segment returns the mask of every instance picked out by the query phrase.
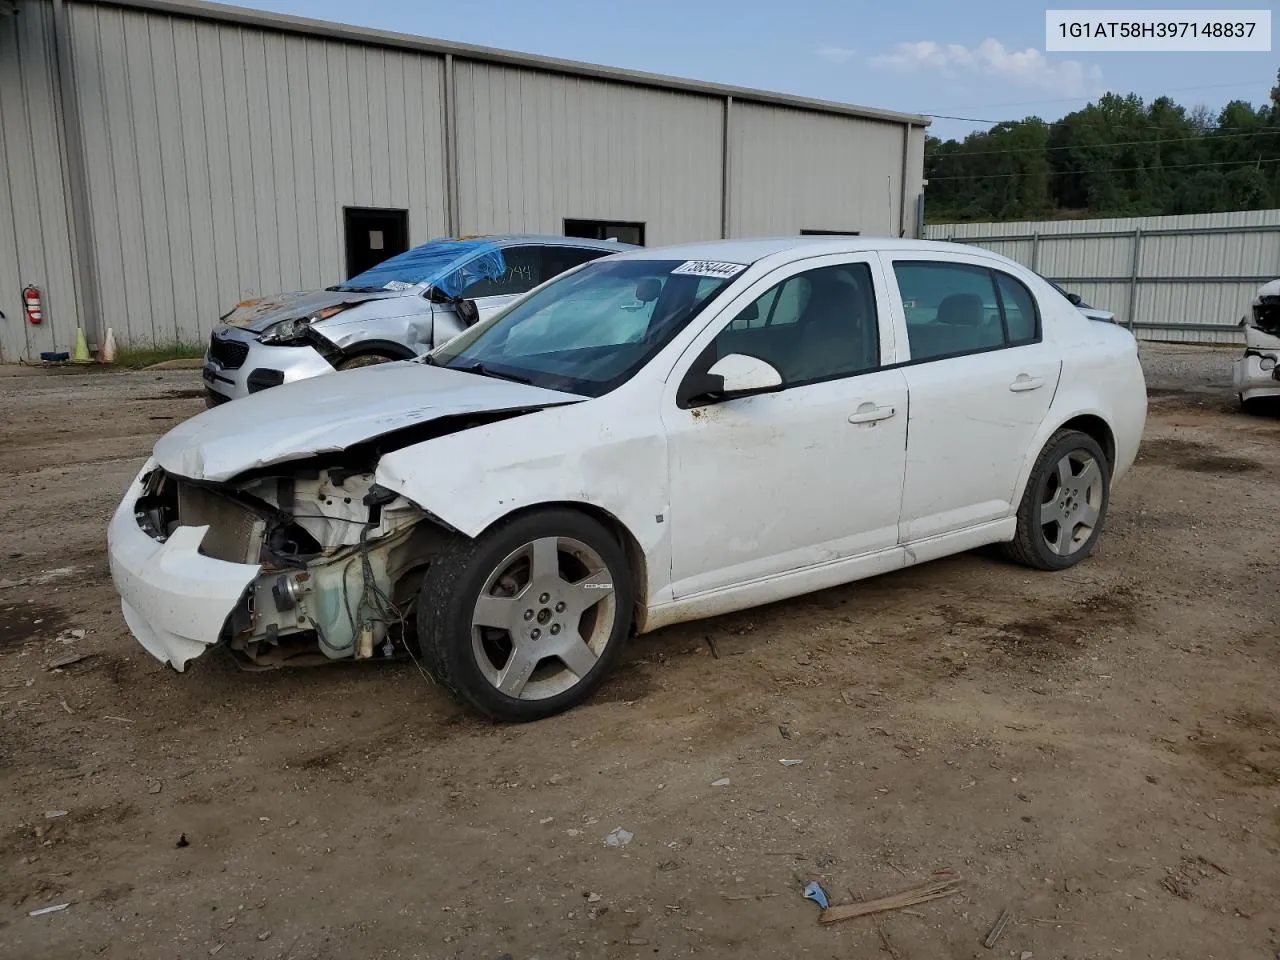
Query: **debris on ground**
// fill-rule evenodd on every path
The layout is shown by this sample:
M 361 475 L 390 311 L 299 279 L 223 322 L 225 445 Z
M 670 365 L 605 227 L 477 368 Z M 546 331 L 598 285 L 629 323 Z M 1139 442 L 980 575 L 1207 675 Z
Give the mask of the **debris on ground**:
M 150 784 L 148 791 L 151 794 L 157 794 L 161 792 L 163 785 L 162 781 L 157 780 Z
M 46 669 L 50 671 L 60 669 L 90 658 L 93 654 L 81 653 L 76 653 L 63 656 L 56 659 L 47 664 Z
M 983 941 L 983 947 L 992 948 L 1003 933 L 1011 918 L 1011 912 L 1009 908 L 1005 908 L 1001 913 Z
M 67 629 L 60 632 L 55 639 L 57 642 L 61 642 L 65 644 L 74 642 L 86 638 L 87 632 L 85 629 L 77 628 L 75 629 Z
M 804 761 L 801 759 L 780 759 L 780 764 L 788 767 L 797 765 L 802 763 Z
M 594 892 L 590 892 L 585 895 L 588 903 L 598 903 L 602 898 L 600 894 Z
M 791 741 L 792 737 L 791 730 L 787 724 L 783 724 L 778 727 L 781 737 L 785 740 Z
M 176 848 L 184 848 L 189 846 L 190 844 L 185 833 L 182 833 L 176 843 Z
M 632 841 L 634 834 L 619 826 L 614 828 L 604 839 L 604 845 L 611 847 L 620 847 L 625 846 Z
M 958 880 L 948 880 L 928 883 L 880 898 L 825 908 L 819 918 L 821 923 L 832 923 L 885 911 L 900 909 L 951 895 L 957 891 Z
M 721 787 L 728 786 L 731 782 L 729 778 L 721 778 L 711 783 L 711 786 L 716 787 Z
M 63 810 L 49 810 L 44 812 L 44 817 L 47 819 L 55 819 L 63 817 L 67 815 L 69 811 Z
M 811 881 L 804 887 L 803 897 L 815 901 L 825 912 L 829 907 L 829 899 L 825 891 L 819 883 L 815 881 Z
M 71 905 L 69 901 L 58 904 L 49 906 L 30 911 L 28 915 L 34 917 L 66 910 Z
M 714 659 L 719 659 L 720 655 L 716 644 L 714 638 L 707 634 L 704 638 Z

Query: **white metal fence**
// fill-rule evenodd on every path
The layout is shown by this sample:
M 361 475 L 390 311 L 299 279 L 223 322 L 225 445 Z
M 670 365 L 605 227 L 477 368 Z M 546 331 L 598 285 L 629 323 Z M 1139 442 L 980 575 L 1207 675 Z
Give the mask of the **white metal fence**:
M 1131 327 L 1143 339 L 1214 343 L 1242 343 L 1241 318 L 1248 314 L 1257 286 L 1280 276 L 1280 209 L 1183 216 L 1028 222 L 934 224 L 925 227 L 925 238 L 975 244 L 1020 262 L 1096 306 L 1115 312 L 1118 321 Z

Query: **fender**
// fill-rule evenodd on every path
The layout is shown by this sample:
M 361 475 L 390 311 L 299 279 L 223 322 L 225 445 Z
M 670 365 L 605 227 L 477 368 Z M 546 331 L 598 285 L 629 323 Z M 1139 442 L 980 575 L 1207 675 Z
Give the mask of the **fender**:
M 639 388 L 633 382 L 603 397 L 553 407 L 431 439 L 383 455 L 376 466 L 376 481 L 410 500 L 447 526 L 472 539 L 512 513 L 547 504 L 578 504 L 608 514 L 624 527 L 646 558 L 647 597 L 650 604 L 670 597 L 669 497 L 666 442 L 653 393 L 662 383 Z
M 1135 461 L 1146 419 L 1147 405 L 1145 383 L 1135 350 L 1131 355 L 1108 355 L 1099 350 L 1064 356 L 1058 389 L 1050 408 L 1031 446 L 1019 475 L 1013 504 L 1019 504 L 1025 492 L 1036 456 L 1052 435 L 1074 418 L 1092 415 L 1107 424 L 1115 444 L 1114 461 L 1111 465 L 1113 484 L 1124 476 Z M 1088 376 L 1080 375 L 1087 370 Z

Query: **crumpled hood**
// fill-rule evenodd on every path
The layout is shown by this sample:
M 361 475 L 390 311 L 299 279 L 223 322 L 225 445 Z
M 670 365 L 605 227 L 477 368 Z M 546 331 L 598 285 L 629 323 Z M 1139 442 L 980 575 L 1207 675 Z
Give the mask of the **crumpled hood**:
M 396 430 L 453 415 L 532 408 L 582 401 L 582 396 L 427 365 L 419 362 L 407 361 L 366 367 L 286 384 L 205 411 L 175 428 L 159 440 L 154 449 L 155 460 L 169 473 L 195 480 L 222 482 L 252 469 L 337 451 Z
M 327 307 L 342 304 L 355 304 L 374 299 L 405 296 L 405 291 L 367 292 L 318 290 L 314 291 L 297 291 L 243 301 L 222 319 L 221 323 L 258 333 L 262 332 L 277 322 L 292 318 L 309 316 Z M 417 295 L 418 291 L 413 289 L 412 294 Z

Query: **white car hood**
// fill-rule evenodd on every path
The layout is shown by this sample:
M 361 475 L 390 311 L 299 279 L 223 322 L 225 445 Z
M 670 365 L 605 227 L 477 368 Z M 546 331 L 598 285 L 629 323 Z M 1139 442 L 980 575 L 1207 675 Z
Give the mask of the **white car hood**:
M 1269 297 L 1280 296 L 1280 279 L 1275 279 L 1261 286 L 1256 292 L 1253 305 L 1257 306 L 1261 304 L 1263 297 Z
M 188 479 L 221 482 L 255 468 L 337 451 L 399 429 L 453 415 L 534 408 L 581 401 L 582 396 L 436 367 L 413 361 L 372 366 L 281 385 L 208 410 L 178 426 L 159 440 L 154 449 L 154 458 L 168 472 Z

